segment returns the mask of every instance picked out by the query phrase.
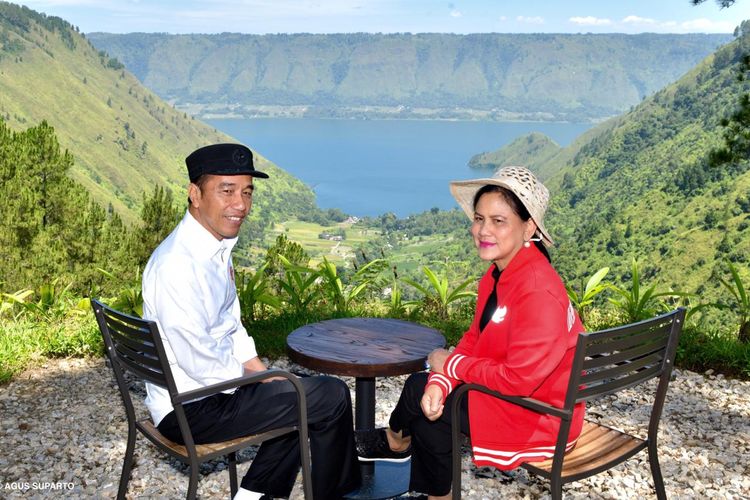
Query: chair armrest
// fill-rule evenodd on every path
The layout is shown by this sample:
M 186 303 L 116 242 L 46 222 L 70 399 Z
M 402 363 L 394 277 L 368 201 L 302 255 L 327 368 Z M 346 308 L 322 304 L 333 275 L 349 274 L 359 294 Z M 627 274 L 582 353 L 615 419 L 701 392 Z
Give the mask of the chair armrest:
M 274 377 L 282 377 L 288 379 L 295 386 L 295 390 L 299 393 L 305 393 L 297 376 L 287 371 L 279 369 L 269 369 L 267 370 L 250 373 L 237 378 L 218 383 L 212 385 L 178 394 L 172 398 L 173 404 L 182 403 L 216 394 L 227 390 L 236 388 L 253 383 L 259 382 L 266 379 Z
M 458 398 L 462 397 L 463 393 L 473 390 L 481 392 L 494 397 L 526 408 L 539 413 L 548 414 L 564 419 L 570 419 L 572 416 L 572 412 L 551 405 L 545 402 L 528 397 L 512 396 L 508 396 L 478 384 L 463 384 L 456 389 L 454 398 Z

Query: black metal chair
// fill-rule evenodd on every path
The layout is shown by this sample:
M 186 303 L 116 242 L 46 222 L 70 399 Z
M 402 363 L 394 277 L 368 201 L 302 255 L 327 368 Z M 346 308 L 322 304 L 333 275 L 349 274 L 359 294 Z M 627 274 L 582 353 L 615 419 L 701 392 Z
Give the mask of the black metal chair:
M 451 410 L 454 424 L 452 429 L 453 449 L 460 450 L 459 404 L 463 395 L 472 390 L 479 391 L 540 413 L 550 414 L 561 418 L 561 423 L 553 457 L 543 462 L 523 463 L 522 467 L 551 481 L 551 495 L 553 499 L 562 499 L 562 485 L 594 475 L 620 464 L 642 450 L 647 448 L 656 494 L 660 500 L 667 499 L 657 455 L 657 439 L 658 427 L 673 366 L 678 342 L 685 316 L 685 310 L 681 308 L 669 313 L 647 320 L 601 331 L 579 334 L 564 406 L 559 408 L 531 398 L 507 396 L 475 384 L 465 384 L 456 389 Z M 575 404 L 609 395 L 643 383 L 653 378 L 659 378 L 658 384 L 651 392 L 653 396 L 646 439 L 590 421 L 586 419 L 576 446 L 566 455 L 565 450 Z M 452 467 L 453 499 L 461 499 L 461 452 L 454 452 Z M 649 388 L 644 386 L 642 390 L 646 394 Z
M 158 328 L 156 323 L 127 315 L 110 308 L 93 298 L 91 302 L 105 344 L 106 354 L 110 360 L 125 408 L 128 424 L 128 434 L 127 445 L 117 498 L 124 500 L 132 466 L 137 432 L 139 431 L 161 450 L 189 465 L 190 479 L 186 497 L 191 500 L 196 496 L 200 463 L 222 456 L 228 456 L 231 494 L 235 495 L 238 489 L 236 463 L 236 452 L 241 449 L 290 432 L 299 432 L 304 497 L 312 500 L 312 488 L 310 478 L 310 458 L 308 437 L 306 400 L 303 387 L 295 375 L 285 371 L 273 369 L 182 393 L 178 393 Z M 184 413 L 183 403 L 272 377 L 288 378 L 297 392 L 298 402 L 298 425 L 280 428 L 223 442 L 196 445 L 194 441 Z M 169 392 L 185 445 L 178 444 L 163 436 L 148 417 L 138 419 L 130 396 L 129 385 L 125 378 L 126 371 L 135 377 L 166 388 Z

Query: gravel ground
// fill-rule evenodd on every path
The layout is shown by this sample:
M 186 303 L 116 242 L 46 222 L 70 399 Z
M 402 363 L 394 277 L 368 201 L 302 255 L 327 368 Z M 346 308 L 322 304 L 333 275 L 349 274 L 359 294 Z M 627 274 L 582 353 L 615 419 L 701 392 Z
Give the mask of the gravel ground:
M 9 384 L 0 387 L 0 498 L 115 498 L 125 447 L 126 428 L 124 412 L 111 372 L 102 359 L 54 359 L 26 372 Z M 671 384 L 661 423 L 659 449 L 667 494 L 673 498 L 750 498 L 750 382 L 728 380 L 721 376 L 676 370 L 675 381 Z M 185 496 L 188 478 L 185 467 L 161 454 L 140 436 L 136 448 L 136 461 L 129 485 L 128 498 L 181 498 Z M 642 453 L 612 470 L 564 487 L 566 498 L 654 498 L 646 453 Z M 550 498 L 546 482 L 537 480 L 521 469 L 504 475 L 487 469 L 476 470 L 464 453 L 463 499 L 523 498 Z M 639 395 L 632 391 L 627 398 L 588 407 L 588 417 L 608 416 L 607 423 L 628 430 L 647 419 L 647 411 L 639 402 Z M 229 483 L 225 462 L 219 460 L 203 465 L 198 492 L 200 498 L 229 498 Z M 378 379 L 376 421 L 384 426 L 405 377 Z M 240 454 L 239 474 L 243 475 L 255 452 L 252 447 Z M 291 498 L 301 498 L 299 480 Z M 281 368 L 290 367 L 285 360 L 272 363 Z M 353 391 L 353 379 L 346 379 Z

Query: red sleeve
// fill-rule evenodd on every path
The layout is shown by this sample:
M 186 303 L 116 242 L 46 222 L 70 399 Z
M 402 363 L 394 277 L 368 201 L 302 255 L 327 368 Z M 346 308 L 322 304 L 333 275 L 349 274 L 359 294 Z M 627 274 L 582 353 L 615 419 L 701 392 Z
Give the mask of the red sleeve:
M 567 309 L 546 290 L 532 291 L 520 298 L 515 305 L 511 319 L 506 360 L 502 362 L 486 357 L 476 357 L 456 349 L 446 361 L 445 372 L 448 378 L 453 378 L 468 383 L 476 383 L 508 395 L 530 396 L 547 377 L 553 372 L 564 356 L 567 349 Z

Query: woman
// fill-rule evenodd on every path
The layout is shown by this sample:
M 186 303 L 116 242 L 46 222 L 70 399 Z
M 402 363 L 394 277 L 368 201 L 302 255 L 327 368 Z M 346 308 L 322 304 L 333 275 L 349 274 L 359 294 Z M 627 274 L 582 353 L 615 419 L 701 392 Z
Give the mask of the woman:
M 358 438 L 360 460 L 383 460 L 400 461 L 412 456 L 410 490 L 428 493 L 430 499 L 450 498 L 451 456 L 450 412 L 443 409 L 450 404 L 452 390 L 461 383 L 478 383 L 507 395 L 527 396 L 562 407 L 577 338 L 583 327 L 567 296 L 563 283 L 551 264 L 545 245 L 554 244 L 542 221 L 550 197 L 547 188 L 527 169 L 520 167 L 504 167 L 491 178 L 451 182 L 451 192 L 472 221 L 471 232 L 480 258 L 493 263 L 480 281 L 475 318 L 453 352 L 442 349 L 434 350 L 427 359 L 432 371 L 410 375 L 389 421 L 389 428 L 376 430 Z M 506 470 L 525 462 L 545 460 L 553 455 L 560 420 L 472 391 L 462 402 L 462 431 L 471 436 L 474 463 Z M 570 448 L 574 445 L 583 425 L 583 404 L 576 408 L 570 434 Z

